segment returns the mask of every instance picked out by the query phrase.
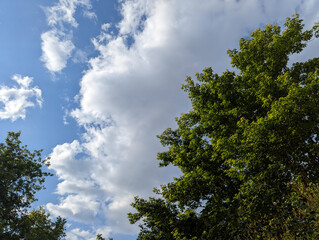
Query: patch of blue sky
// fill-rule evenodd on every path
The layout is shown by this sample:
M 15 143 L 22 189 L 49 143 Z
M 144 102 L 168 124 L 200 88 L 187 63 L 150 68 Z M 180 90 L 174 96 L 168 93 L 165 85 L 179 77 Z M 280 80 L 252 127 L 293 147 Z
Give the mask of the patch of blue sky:
M 46 25 L 44 12 L 39 6 L 41 1 L 32 0 L 30 1 L 0 1 L 0 32 L 1 36 L 0 41 L 0 49 L 1 53 L 0 62 L 1 67 L 0 72 L 1 82 L 8 81 L 12 75 L 18 72 L 23 75 L 33 75 L 37 72 L 41 64 L 38 60 L 41 54 L 41 49 L 39 48 L 40 40 L 40 34 L 42 30 Z
M 37 134 L 41 135 L 45 134 L 48 136 L 44 139 L 49 139 L 50 133 L 51 128 L 47 128 L 49 123 L 53 121 L 57 114 L 48 109 L 49 100 L 47 90 L 50 89 L 50 93 L 57 89 L 50 80 L 50 78 L 39 59 L 41 55 L 40 43 L 40 36 L 41 32 L 46 25 L 45 15 L 41 7 L 43 2 L 39 0 L 23 1 L 0 1 L 0 50 L 1 54 L 0 59 L 0 79 L 1 85 L 7 85 L 10 87 L 16 85 L 11 78 L 14 74 L 20 74 L 23 76 L 29 76 L 34 79 L 30 86 L 38 86 L 42 91 L 42 96 L 44 100 L 42 108 L 36 107 L 27 109 L 27 115 L 25 120 L 19 119 L 13 123 L 11 120 L 3 120 L 0 129 L 1 137 L 5 136 L 7 131 L 12 131 L 23 130 L 22 138 L 27 138 L 26 141 L 37 149 L 40 144 L 41 148 L 45 147 L 45 141 L 38 141 Z M 43 114 L 48 115 L 52 114 L 52 118 L 46 118 L 45 123 L 41 118 Z
M 31 86 L 37 86 L 42 90 L 43 103 L 42 108 L 37 106 L 27 109 L 26 118 L 22 119 L 20 118 L 13 122 L 9 119 L 1 120 L 0 131 L 0 136 L 3 141 L 6 136 L 8 131 L 22 131 L 21 138 L 23 144 L 27 144 L 30 150 L 43 149 L 43 158 L 51 152 L 53 147 L 59 144 L 73 140 L 77 135 L 78 130 L 75 124 L 64 125 L 63 120 L 64 111 L 62 106 L 66 105 L 66 97 L 73 96 L 79 91 L 79 84 L 74 84 L 74 80 L 79 82 L 82 72 L 71 68 L 70 72 L 60 74 L 57 81 L 52 81 L 52 76 L 44 67 L 40 60 L 41 54 L 41 33 L 48 29 L 44 7 L 52 5 L 56 1 L 28 0 L 17 0 L 15 1 L 0 1 L 0 53 L 0 85 L 5 85 L 9 87 L 13 87 L 17 85 L 11 78 L 14 74 L 20 74 L 23 76 L 29 76 L 33 78 Z M 58 203 L 57 197 L 54 193 L 58 180 L 56 177 L 48 177 L 45 184 L 47 189 L 40 192 L 37 196 L 39 200 L 35 205 L 43 205 L 49 201 L 53 203 Z
M 98 52 L 94 48 L 92 43 L 92 39 L 99 35 L 101 31 L 101 26 L 106 23 L 112 23 L 110 29 L 115 35 L 119 32 L 118 31 L 114 24 L 120 20 L 120 16 L 118 12 L 113 9 L 118 9 L 118 5 L 117 1 L 113 0 L 104 1 L 100 0 L 91 1 L 92 5 L 92 12 L 97 16 L 90 19 L 84 14 L 83 9 L 78 9 L 75 14 L 74 17 L 79 24 L 77 28 L 72 30 L 73 34 L 73 42 L 77 49 L 85 52 L 88 58 L 94 57 L 98 55 Z

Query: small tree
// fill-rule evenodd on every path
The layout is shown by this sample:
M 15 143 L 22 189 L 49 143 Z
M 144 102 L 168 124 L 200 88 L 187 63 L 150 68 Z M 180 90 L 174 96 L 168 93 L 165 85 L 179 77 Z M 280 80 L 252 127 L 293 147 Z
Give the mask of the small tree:
M 97 234 L 96 239 L 97 240 L 105 240 L 105 238 L 101 235 L 103 234 Z M 108 240 L 113 240 L 113 238 L 111 237 L 109 237 Z
M 250 37 L 239 41 L 240 49 L 228 50 L 233 67 L 238 69 L 239 74 L 226 70 L 222 75 L 214 74 L 211 68 L 204 69 L 202 73 L 196 74 L 197 82 L 188 77 L 183 88 L 188 94 L 192 104 L 192 109 L 177 119 L 178 128 L 174 130 L 168 128 L 159 137 L 163 146 L 167 146 L 168 150 L 157 155 L 162 167 L 172 164 L 181 170 L 182 176 L 154 191 L 162 196 L 145 200 L 137 197 L 132 205 L 138 212 L 129 214 L 130 223 L 135 223 L 141 219 L 139 239 L 194 239 L 280 239 L 291 236 L 301 239 L 313 236 L 317 226 L 308 214 L 301 215 L 307 210 L 307 194 L 303 196 L 292 183 L 297 180 L 306 184 L 319 182 L 319 91 L 319 58 L 310 59 L 305 62 L 298 62 L 289 67 L 287 63 L 291 54 L 299 53 L 305 48 L 308 41 L 318 36 L 318 27 L 317 23 L 311 30 L 303 30 L 304 25 L 297 14 L 291 18 L 287 18 L 283 32 L 278 25 L 267 25 L 263 30 L 259 29 L 252 32 Z
M 41 151 L 34 151 L 32 154 L 27 148 L 27 146 L 21 146 L 21 142 L 19 139 L 20 133 L 9 132 L 5 142 L 0 144 L 0 239 L 59 239 L 65 235 L 64 230 L 65 220 L 59 217 L 56 222 L 52 222 L 49 218 L 49 214 L 46 214 L 43 208 L 29 212 L 28 210 L 33 202 L 37 200 L 35 197 L 36 192 L 44 188 L 43 184 L 46 176 L 52 175 L 41 168 L 49 165 L 48 159 L 41 159 Z

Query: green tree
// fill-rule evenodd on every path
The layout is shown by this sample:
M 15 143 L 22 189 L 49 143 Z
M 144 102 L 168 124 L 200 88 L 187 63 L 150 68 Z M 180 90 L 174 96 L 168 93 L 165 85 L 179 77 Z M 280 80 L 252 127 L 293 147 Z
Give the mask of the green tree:
M 239 42 L 240 49 L 228 50 L 232 65 L 239 71 L 234 72 L 226 70 L 222 75 L 214 74 L 211 68 L 204 69 L 202 73 L 196 74 L 197 82 L 188 77 L 183 88 L 188 94 L 192 104 L 192 110 L 176 119 L 178 127 L 174 130 L 168 128 L 159 136 L 161 144 L 169 149 L 158 154 L 161 168 L 171 164 L 181 169 L 182 175 L 155 191 L 160 197 L 147 200 L 137 197 L 132 204 L 137 213 L 129 213 L 129 219 L 132 224 L 141 221 L 138 239 L 188 239 L 291 239 L 315 239 L 318 225 L 313 218 L 313 214 L 305 214 L 309 208 L 307 204 L 311 191 L 305 194 L 297 190 L 301 183 L 310 186 L 319 180 L 319 87 L 319 57 L 288 65 L 289 57 L 293 54 L 300 53 L 312 39 L 318 36 L 318 23 L 311 30 L 303 30 L 304 26 L 298 15 L 286 19 L 284 30 L 276 25 L 268 25 L 263 29 L 258 29 L 252 32 L 249 38 L 242 38 Z
M 105 238 L 103 238 L 102 234 L 97 234 L 96 239 L 97 240 L 105 240 Z
M 103 234 L 97 234 L 96 239 L 97 240 L 105 240 L 105 238 L 101 235 Z M 108 240 L 113 240 L 113 238 L 111 237 L 109 237 Z
M 50 220 L 50 214 L 46 213 L 43 207 L 41 207 L 37 210 L 32 210 L 28 212 L 24 219 L 22 227 L 22 235 L 24 239 L 37 240 L 50 239 L 55 240 L 62 239 L 65 235 L 64 230 L 65 232 L 65 226 L 66 220 L 58 217 L 55 222 Z
M 21 142 L 19 139 L 20 133 L 9 132 L 4 144 L 0 142 L 0 239 L 48 239 L 52 240 L 59 239 L 65 235 L 64 230 L 65 220 L 58 217 L 55 223 L 51 221 L 48 214 L 46 214 L 43 208 L 36 210 L 28 211 L 32 203 L 36 201 L 35 194 L 40 190 L 44 188 L 43 184 L 46 176 L 52 175 L 41 168 L 49 165 L 48 159 L 41 159 L 41 151 L 30 152 L 26 146 L 21 146 Z

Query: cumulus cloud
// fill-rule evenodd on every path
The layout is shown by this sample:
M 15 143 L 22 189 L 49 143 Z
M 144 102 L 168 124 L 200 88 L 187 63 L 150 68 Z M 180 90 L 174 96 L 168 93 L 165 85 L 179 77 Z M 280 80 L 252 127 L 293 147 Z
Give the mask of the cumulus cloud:
M 75 47 L 72 41 L 72 32 L 70 29 L 78 27 L 78 23 L 74 17 L 74 15 L 78 7 L 82 7 L 84 9 L 82 14 L 88 18 L 94 19 L 96 17 L 94 12 L 91 11 L 92 8 L 90 0 L 59 0 L 59 2 L 55 5 L 46 9 L 47 18 L 48 24 L 51 28 L 49 31 L 45 32 L 41 35 L 42 45 L 42 53 L 41 60 L 49 71 L 53 73 L 59 72 L 66 67 L 68 59 L 70 58 Z M 83 61 L 83 54 L 75 57 L 76 61 L 81 58 Z
M 36 105 L 42 106 L 42 102 L 41 91 L 37 86 L 31 88 L 30 86 L 34 78 L 28 76 L 24 77 L 17 74 L 12 77 L 12 80 L 16 82 L 18 86 L 13 87 L 3 86 L 5 85 L 0 86 L 0 119 L 10 119 L 11 121 L 15 121 L 19 118 L 25 119 L 27 110 L 27 108 L 33 107 Z
M 66 66 L 68 58 L 70 57 L 72 52 L 75 47 L 71 40 L 67 37 L 61 32 L 59 32 L 55 29 L 50 31 L 46 32 L 41 35 L 42 43 L 42 49 L 43 53 L 41 59 L 45 64 L 45 66 L 49 71 L 54 72 L 58 72 L 60 71 Z
M 71 25 L 72 26 L 77 28 L 78 24 L 74 17 L 75 12 L 78 6 L 82 6 L 86 8 L 86 12 L 90 12 L 89 10 L 92 8 L 90 0 L 59 0 L 59 1 L 56 5 L 51 7 L 47 9 L 47 16 L 48 24 L 51 26 L 62 25 L 66 23 Z
M 94 240 L 97 238 L 92 233 L 88 231 L 80 230 L 79 228 L 75 228 L 68 232 L 67 235 L 66 240 Z
M 96 235 L 91 233 L 90 231 L 80 230 L 82 229 L 76 228 L 74 229 L 73 229 L 67 233 L 66 240 L 96 240 Z M 103 235 L 101 236 L 108 236 L 109 232 L 110 234 L 110 229 L 107 227 L 103 228 L 97 228 L 96 231 L 98 233 Z
M 231 67 L 226 53 L 227 49 L 236 47 L 239 39 L 248 35 L 250 31 L 267 23 L 277 21 L 281 23 L 298 9 L 306 21 L 312 20 L 318 15 L 319 3 L 314 1 L 305 2 L 301 0 L 267 1 L 242 0 L 212 1 L 175 1 L 165 0 L 160 1 L 132 0 L 128 1 L 120 1 L 122 19 L 117 25 L 119 34 L 115 35 L 109 31 L 110 24 L 102 25 L 101 34 L 94 39 L 93 44 L 100 55 L 89 60 L 90 67 L 82 77 L 79 95 L 80 106 L 70 113 L 84 130 L 81 138 L 73 142 L 56 146 L 51 155 L 51 168 L 55 170 L 61 181 L 56 191 L 62 195 L 60 203 L 48 205 L 49 210 L 55 214 L 82 222 L 86 219 L 93 221 L 92 226 L 107 226 L 113 233 L 136 233 L 136 226 L 131 226 L 127 219 L 127 212 L 132 210 L 129 205 L 134 195 L 149 196 L 153 187 L 169 181 L 179 172 L 172 168 L 161 169 L 157 167 L 156 153 L 163 150 L 155 137 L 167 127 L 174 126 L 173 118 L 189 109 L 187 98 L 180 88 L 186 75 L 193 75 L 205 67 L 210 66 L 219 73 Z M 97 230 L 92 227 L 92 232 Z
M 52 214 L 56 215 L 60 214 L 64 216 L 71 216 L 70 218 L 71 220 L 80 221 L 85 223 L 92 224 L 94 223 L 94 219 L 99 209 L 99 203 L 94 200 L 96 199 L 91 199 L 91 195 L 87 196 L 81 195 L 81 198 L 80 198 L 76 196 L 69 195 L 61 201 L 60 205 L 57 207 L 53 206 L 51 203 L 47 204 L 47 208 Z

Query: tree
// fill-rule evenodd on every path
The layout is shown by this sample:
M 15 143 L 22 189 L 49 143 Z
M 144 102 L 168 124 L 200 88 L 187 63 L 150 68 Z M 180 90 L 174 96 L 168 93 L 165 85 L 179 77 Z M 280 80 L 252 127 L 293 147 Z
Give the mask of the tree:
M 37 210 L 31 210 L 27 215 L 24 220 L 22 230 L 22 236 L 26 239 L 38 240 L 49 239 L 55 240 L 62 239 L 65 235 L 64 230 L 65 232 L 65 226 L 66 220 L 58 217 L 55 222 L 50 220 L 50 214 L 46 213 L 43 207 L 41 207 Z
M 102 234 L 97 234 L 96 239 L 97 240 L 105 240 L 105 238 L 103 238 Z
M 192 109 L 177 119 L 177 129 L 168 128 L 159 137 L 161 144 L 169 149 L 158 154 L 161 168 L 172 164 L 180 169 L 182 174 L 173 181 L 154 190 L 161 198 L 151 198 L 147 200 L 137 197 L 132 204 L 137 212 L 128 214 L 131 224 L 141 221 L 138 239 L 279 239 L 287 239 L 292 236 L 296 239 L 312 239 L 319 231 L 313 215 L 307 213 L 309 194 L 301 193 L 298 189 L 299 185 L 311 186 L 319 180 L 319 75 L 319 58 L 314 58 L 307 61 L 288 64 L 289 58 L 292 54 L 300 53 L 313 38 L 318 36 L 318 23 L 311 30 L 303 30 L 304 26 L 297 15 L 287 19 L 283 30 L 277 25 L 268 25 L 263 29 L 258 29 L 252 32 L 249 38 L 242 38 L 239 42 L 240 49 L 228 50 L 232 65 L 239 70 L 235 72 L 227 70 L 221 75 L 215 74 L 211 68 L 204 69 L 202 73 L 196 74 L 197 82 L 188 77 L 182 88 L 187 92 L 192 104 Z
M 105 238 L 103 238 L 102 234 L 97 234 L 96 239 L 97 240 L 105 240 Z M 111 237 L 109 237 L 108 240 L 113 240 L 113 238 Z
M 32 203 L 37 200 L 35 197 L 36 192 L 44 188 L 43 184 L 46 176 L 52 175 L 41 168 L 49 165 L 48 159 L 41 159 L 41 151 L 30 152 L 26 146 L 21 146 L 21 142 L 19 139 L 20 133 L 9 132 L 5 142 L 0 144 L 0 233 L 0 239 L 60 239 L 65 235 L 64 230 L 65 220 L 59 217 L 55 222 L 50 221 L 49 214 L 46 214 L 43 208 L 36 210 L 28 211 Z

